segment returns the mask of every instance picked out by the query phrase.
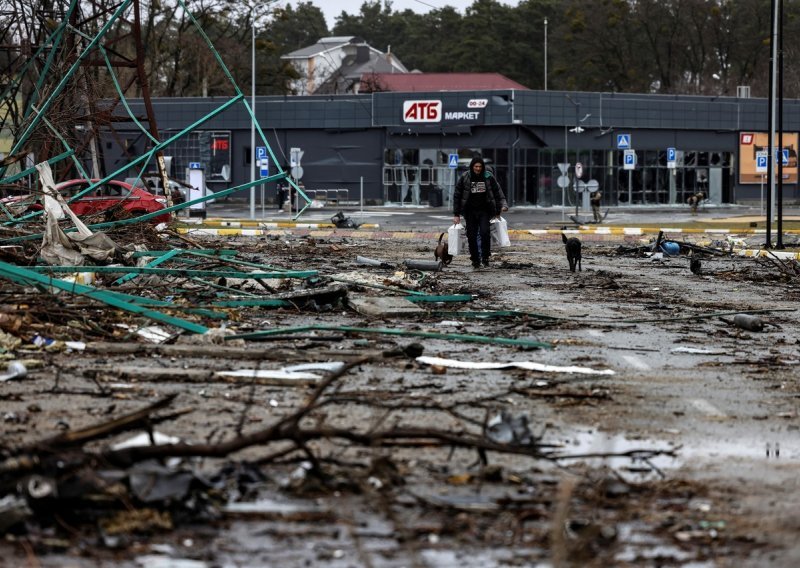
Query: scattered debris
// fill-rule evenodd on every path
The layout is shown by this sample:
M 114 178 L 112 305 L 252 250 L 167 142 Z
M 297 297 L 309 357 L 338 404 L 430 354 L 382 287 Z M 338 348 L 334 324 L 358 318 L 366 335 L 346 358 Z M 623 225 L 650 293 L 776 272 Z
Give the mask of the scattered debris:
M 357 229 L 360 225 L 354 221 L 350 217 L 346 217 L 342 211 L 338 211 L 335 215 L 331 217 L 331 221 L 335 226 L 337 228 L 353 229 Z

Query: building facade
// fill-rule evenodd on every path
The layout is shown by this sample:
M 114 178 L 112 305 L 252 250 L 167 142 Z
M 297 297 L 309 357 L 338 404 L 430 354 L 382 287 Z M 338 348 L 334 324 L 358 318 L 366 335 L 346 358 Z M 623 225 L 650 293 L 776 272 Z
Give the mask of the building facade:
M 337 190 L 357 201 L 362 194 L 366 204 L 447 204 L 455 178 L 472 156 L 480 153 L 494 170 L 512 205 L 572 205 L 590 190 L 601 188 L 605 205 L 644 204 L 683 204 L 690 195 L 702 190 L 713 204 L 757 201 L 766 176 L 758 167 L 768 144 L 768 105 L 766 99 L 547 91 L 493 90 L 445 92 L 377 92 L 359 95 L 256 97 L 255 112 L 268 142 L 283 170 L 293 169 L 308 190 Z M 202 119 L 220 104 L 218 99 L 153 99 L 163 139 L 186 125 L 202 121 L 191 135 L 164 150 L 172 159 L 172 176 L 181 178 L 189 162 L 202 162 L 206 170 L 209 189 L 226 189 L 249 181 L 252 155 L 249 117 L 246 110 L 232 107 L 208 120 Z M 797 200 L 797 133 L 800 128 L 800 101 L 790 99 L 783 104 L 783 149 L 781 153 L 784 200 Z M 149 141 L 136 130 L 117 127 L 117 135 L 125 138 L 131 155 Z M 115 171 L 126 157 L 105 155 L 107 171 Z M 263 192 L 267 201 L 275 198 L 274 184 Z M 289 157 L 295 147 L 295 164 Z

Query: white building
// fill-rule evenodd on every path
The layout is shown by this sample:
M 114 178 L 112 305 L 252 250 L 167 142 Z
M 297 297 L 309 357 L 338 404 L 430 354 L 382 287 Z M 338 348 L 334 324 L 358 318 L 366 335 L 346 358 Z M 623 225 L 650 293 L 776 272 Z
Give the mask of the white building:
M 281 59 L 290 61 L 301 77 L 291 85 L 293 93 L 297 95 L 357 93 L 363 76 L 369 74 L 409 73 L 406 67 L 388 50 L 386 54 L 370 46 L 361 38 L 354 36 L 321 38 L 317 43 L 282 56 Z

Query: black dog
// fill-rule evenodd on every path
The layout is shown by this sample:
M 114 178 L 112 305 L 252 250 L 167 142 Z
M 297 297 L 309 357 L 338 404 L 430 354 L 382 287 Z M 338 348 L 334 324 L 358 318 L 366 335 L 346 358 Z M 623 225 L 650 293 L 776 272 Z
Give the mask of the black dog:
M 448 265 L 453 260 L 453 256 L 449 254 L 449 250 L 448 243 L 442 239 L 446 233 L 441 233 L 439 238 L 438 243 L 434 251 L 434 255 L 436 260 L 440 260 L 444 265 Z
M 562 240 L 565 245 L 567 257 L 569 263 L 570 271 L 575 272 L 576 267 L 577 265 L 579 271 L 582 271 L 581 260 L 581 249 L 582 245 L 580 240 L 575 237 L 566 238 L 566 234 L 562 233 Z

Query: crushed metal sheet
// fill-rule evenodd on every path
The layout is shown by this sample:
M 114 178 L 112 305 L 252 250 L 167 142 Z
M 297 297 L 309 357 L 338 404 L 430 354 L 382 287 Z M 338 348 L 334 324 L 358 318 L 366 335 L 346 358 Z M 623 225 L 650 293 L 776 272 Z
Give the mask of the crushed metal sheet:
M 565 373 L 600 375 L 614 375 L 615 371 L 608 369 L 599 370 L 586 367 L 570 366 L 556 366 L 527 361 L 499 363 L 489 362 L 470 362 L 426 356 L 421 356 L 416 358 L 417 362 L 428 365 L 463 369 L 486 370 L 497 370 L 511 368 L 518 368 L 531 371 Z

